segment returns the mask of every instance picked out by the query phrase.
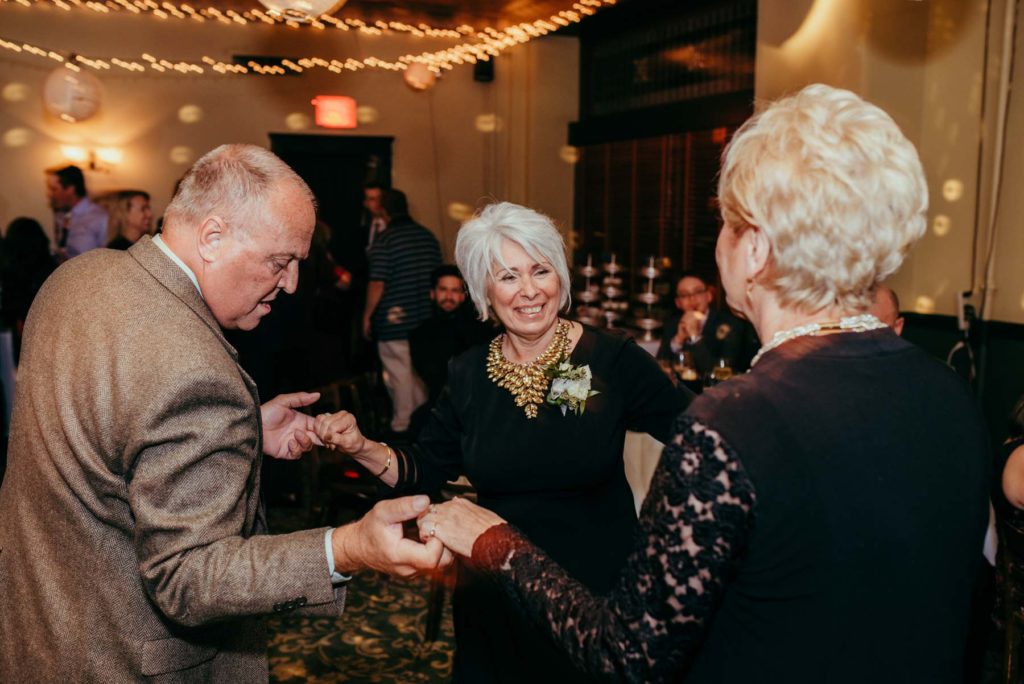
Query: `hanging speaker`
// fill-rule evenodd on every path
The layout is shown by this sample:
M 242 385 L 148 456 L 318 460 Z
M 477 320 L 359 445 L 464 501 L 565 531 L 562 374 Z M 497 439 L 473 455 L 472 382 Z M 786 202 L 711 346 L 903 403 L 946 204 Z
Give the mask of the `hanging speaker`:
M 477 82 L 488 83 L 494 81 L 494 58 L 486 61 L 478 61 L 474 64 L 473 73 L 473 79 Z

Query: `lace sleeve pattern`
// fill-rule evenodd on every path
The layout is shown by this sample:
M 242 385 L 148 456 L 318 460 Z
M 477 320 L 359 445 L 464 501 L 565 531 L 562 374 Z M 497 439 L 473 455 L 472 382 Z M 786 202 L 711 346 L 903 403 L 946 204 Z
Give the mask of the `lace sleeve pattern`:
M 626 564 L 616 588 L 609 596 L 593 596 L 510 525 L 492 526 L 474 545 L 471 564 L 492 576 L 512 599 L 540 628 L 549 629 L 556 643 L 570 654 L 578 667 L 596 675 L 631 682 L 672 681 L 688 668 L 704 629 L 750 536 L 755 506 L 755 491 L 738 457 L 718 433 L 687 415 L 678 417 L 670 443 L 665 448 L 641 514 L 637 544 Z

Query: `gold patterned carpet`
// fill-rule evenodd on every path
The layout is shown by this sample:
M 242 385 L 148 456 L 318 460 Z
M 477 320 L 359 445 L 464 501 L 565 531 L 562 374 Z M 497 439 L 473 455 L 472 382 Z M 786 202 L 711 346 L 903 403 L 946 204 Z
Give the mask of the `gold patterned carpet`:
M 432 684 L 450 681 L 454 641 L 449 590 L 436 641 L 426 642 L 425 635 L 430 583 L 426 578 L 401 580 L 370 571 L 354 575 L 349 586 L 344 614 L 337 619 L 293 617 L 269 619 L 271 637 L 268 652 L 271 682 L 286 684 L 378 683 L 385 684 Z M 300 526 L 271 510 L 271 519 L 276 531 Z
M 350 584 L 345 612 L 341 618 L 274 618 L 270 622 L 272 636 L 269 647 L 270 681 L 292 684 L 304 682 L 323 684 L 339 682 L 398 683 L 432 684 L 450 681 L 453 650 L 453 633 L 449 600 L 442 618 L 437 642 L 427 642 L 424 635 L 427 611 L 428 581 L 422 578 L 410 581 L 395 580 L 377 573 L 367 572 L 354 577 Z

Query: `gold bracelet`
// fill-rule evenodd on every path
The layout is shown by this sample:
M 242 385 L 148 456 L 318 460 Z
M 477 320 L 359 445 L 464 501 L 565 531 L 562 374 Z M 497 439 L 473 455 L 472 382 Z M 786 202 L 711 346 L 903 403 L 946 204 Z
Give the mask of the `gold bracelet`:
M 394 453 L 391 447 L 384 442 L 378 442 L 387 449 L 388 454 L 385 466 L 380 472 L 374 476 L 379 479 L 381 477 L 389 470 L 392 464 Z

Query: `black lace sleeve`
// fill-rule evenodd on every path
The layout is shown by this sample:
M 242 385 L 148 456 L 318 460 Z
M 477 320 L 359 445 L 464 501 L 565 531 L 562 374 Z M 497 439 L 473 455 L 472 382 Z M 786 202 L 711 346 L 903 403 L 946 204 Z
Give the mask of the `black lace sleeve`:
M 641 514 L 639 538 L 614 592 L 606 597 L 593 596 L 509 524 L 490 528 L 474 545 L 471 563 L 494 577 L 512 599 L 540 628 L 549 629 L 557 644 L 568 652 L 579 667 L 593 674 L 631 682 L 673 681 L 689 664 L 704 628 L 748 539 L 753 522 L 755 491 L 736 454 L 714 431 L 687 415 L 678 417 L 671 442 L 666 446 Z

